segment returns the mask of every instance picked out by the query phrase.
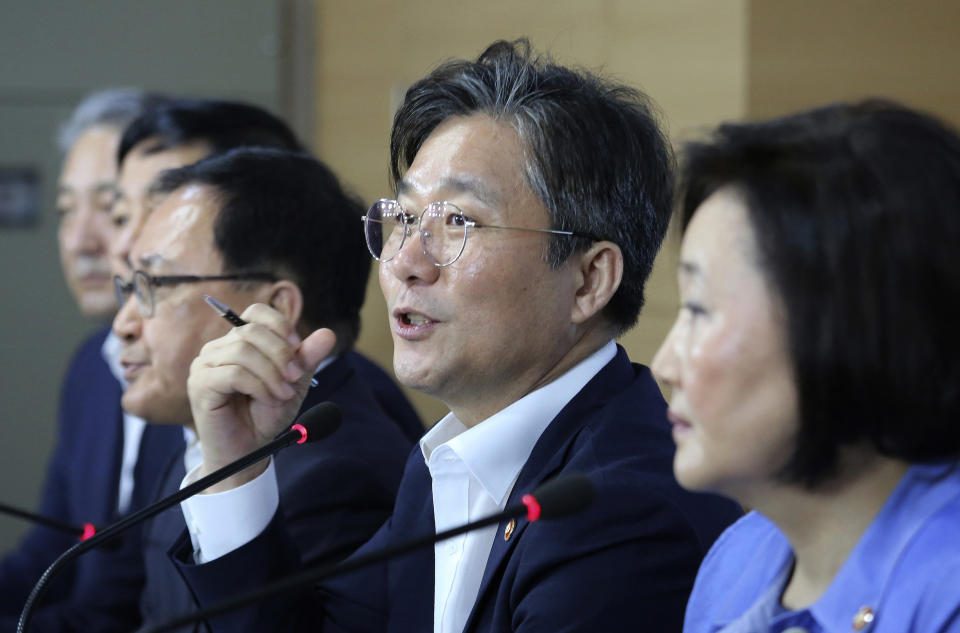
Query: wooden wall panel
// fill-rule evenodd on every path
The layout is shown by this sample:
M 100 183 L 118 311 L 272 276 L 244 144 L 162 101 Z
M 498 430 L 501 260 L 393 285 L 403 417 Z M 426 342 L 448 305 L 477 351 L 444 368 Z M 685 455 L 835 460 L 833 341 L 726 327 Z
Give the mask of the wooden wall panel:
M 858 99 L 868 96 L 887 96 L 938 115 L 960 126 L 960 85 L 955 64 L 960 56 L 960 3 L 937 0 L 914 0 L 907 2 L 896 0 L 808 0 L 792 2 L 769 0 L 753 0 L 749 15 L 749 92 L 747 112 L 752 117 L 769 117 L 832 101 Z

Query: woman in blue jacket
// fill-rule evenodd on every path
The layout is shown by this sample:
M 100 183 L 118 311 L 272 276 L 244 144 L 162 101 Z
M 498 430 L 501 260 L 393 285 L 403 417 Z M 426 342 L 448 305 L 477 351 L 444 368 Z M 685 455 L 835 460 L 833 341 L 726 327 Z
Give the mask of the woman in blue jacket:
M 686 611 L 686 632 L 960 631 L 960 219 L 960 138 L 938 121 L 887 101 L 829 106 L 769 122 L 721 126 L 711 140 L 688 147 L 680 219 L 684 234 L 678 270 L 681 304 L 677 320 L 654 360 L 654 372 L 672 391 L 669 415 L 677 448 L 673 469 L 682 486 L 692 490 L 719 492 L 754 510 L 721 535 L 702 565 Z

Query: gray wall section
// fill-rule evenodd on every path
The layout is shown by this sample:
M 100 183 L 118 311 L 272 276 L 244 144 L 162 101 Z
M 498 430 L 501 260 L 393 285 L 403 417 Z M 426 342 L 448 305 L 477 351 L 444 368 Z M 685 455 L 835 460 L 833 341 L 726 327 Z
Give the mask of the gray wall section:
M 96 86 L 133 84 L 164 90 L 250 97 L 270 100 L 277 90 L 276 53 L 279 48 L 279 14 L 275 4 L 268 0 L 170 0 L 149 2 L 141 0 L 35 0 L 15 2 L 6 0 L 0 24 L 0 83 L 5 97 L 70 99 Z
M 34 509 L 53 440 L 59 383 L 74 346 L 98 324 L 81 317 L 63 281 L 56 246 L 56 220 L 52 202 L 60 161 L 52 141 L 56 128 L 77 101 L 90 90 L 111 86 L 140 86 L 154 90 L 180 94 L 245 99 L 278 111 L 282 56 L 282 0 L 168 0 L 154 2 L 122 0 L 1 0 L 0 11 L 0 166 L 25 166 L 39 169 L 43 194 L 40 220 L 33 228 L 0 228 L 0 453 L 0 501 Z M 0 553 L 14 546 L 27 525 L 17 519 L 0 516 Z

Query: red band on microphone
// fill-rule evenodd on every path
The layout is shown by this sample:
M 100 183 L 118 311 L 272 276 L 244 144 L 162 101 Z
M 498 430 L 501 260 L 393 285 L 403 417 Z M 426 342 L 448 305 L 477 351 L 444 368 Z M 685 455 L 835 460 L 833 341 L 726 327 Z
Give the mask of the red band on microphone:
M 530 494 L 527 494 L 522 497 L 521 501 L 527 508 L 527 519 L 531 522 L 535 522 L 540 518 L 541 512 L 541 506 L 534 496 Z
M 291 427 L 291 431 L 292 430 L 300 431 L 301 437 L 296 443 L 301 444 L 306 443 L 308 434 L 306 429 L 303 425 L 299 424 L 295 424 Z
M 83 532 L 80 537 L 80 541 L 85 541 L 92 537 L 96 534 L 96 529 L 94 525 L 90 523 L 85 523 L 83 526 Z

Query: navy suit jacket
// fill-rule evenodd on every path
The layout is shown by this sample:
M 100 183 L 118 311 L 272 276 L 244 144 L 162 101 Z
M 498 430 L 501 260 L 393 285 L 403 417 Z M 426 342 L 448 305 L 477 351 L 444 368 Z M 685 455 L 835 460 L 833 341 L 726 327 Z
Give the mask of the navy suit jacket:
M 123 424 L 120 404 L 121 388 L 101 355 L 101 348 L 109 329 L 105 328 L 95 333 L 81 345 L 71 362 L 61 390 L 56 446 L 49 462 L 38 513 L 81 525 L 89 521 L 101 527 L 117 519 L 118 486 L 123 447 Z M 41 609 L 34 614 L 31 631 L 109 630 L 117 620 L 126 620 L 130 602 L 136 602 L 137 589 L 124 581 L 138 575 L 136 564 L 131 566 L 129 552 L 140 549 L 140 533 L 135 529 L 124 537 L 117 548 L 107 551 L 91 551 L 63 569 L 51 586 Z M 77 542 L 76 538 L 39 525 L 29 530 L 18 549 L 9 553 L 0 564 L 0 630 L 14 630 L 19 613 L 31 589 L 42 573 L 57 556 Z M 145 502 L 158 483 L 162 465 L 183 446 L 182 428 L 159 427 L 144 435 L 137 464 L 131 508 L 135 509 Z M 119 593 L 110 595 L 99 592 L 94 579 L 115 578 Z
M 385 409 L 413 412 L 406 398 L 384 372 L 359 354 L 350 351 L 317 373 L 318 386 L 311 389 L 301 408 L 301 412 L 321 402 L 332 401 L 339 405 L 343 415 L 342 427 L 331 436 L 319 442 L 287 448 L 275 456 L 281 504 L 296 557 L 309 564 L 337 561 L 349 555 L 370 537 L 390 514 L 411 442 L 404 432 L 423 427 L 418 418 L 395 420 Z M 194 610 L 197 603 L 170 558 L 169 552 L 176 548 L 192 551 L 181 510 L 173 507 L 148 524 L 145 541 L 146 586 L 140 603 L 144 623 L 158 623 L 176 614 Z M 171 461 L 161 494 L 165 496 L 177 491 L 184 475 L 183 454 Z
M 372 392 L 379 405 L 400 428 L 404 435 L 412 442 L 418 441 L 425 431 L 423 423 L 413 407 L 396 383 L 383 369 L 360 353 L 352 352 L 346 354 L 350 363 L 360 378 L 364 380 Z
M 512 491 L 508 506 L 544 481 L 567 471 L 587 474 L 597 490 L 591 508 L 578 516 L 532 524 L 520 519 L 510 539 L 503 538 L 505 525 L 501 524 L 487 563 L 478 598 L 466 625 L 465 632 L 678 631 L 700 561 L 718 534 L 741 513 L 736 505 L 719 497 L 688 493 L 680 488 L 672 476 L 673 445 L 661 395 L 647 368 L 631 364 L 621 348 L 616 357 L 575 396 L 540 436 Z M 427 549 L 324 582 L 317 593 L 289 596 L 212 620 L 214 629 L 225 632 L 299 630 L 334 632 L 422 633 L 433 630 L 434 549 Z M 201 603 L 208 606 L 289 572 L 283 514 L 279 512 L 265 532 L 246 546 L 206 565 L 192 565 L 184 550 L 176 552 L 178 565 Z M 408 459 L 392 518 L 357 552 L 359 556 L 434 530 L 431 479 L 418 449 Z

